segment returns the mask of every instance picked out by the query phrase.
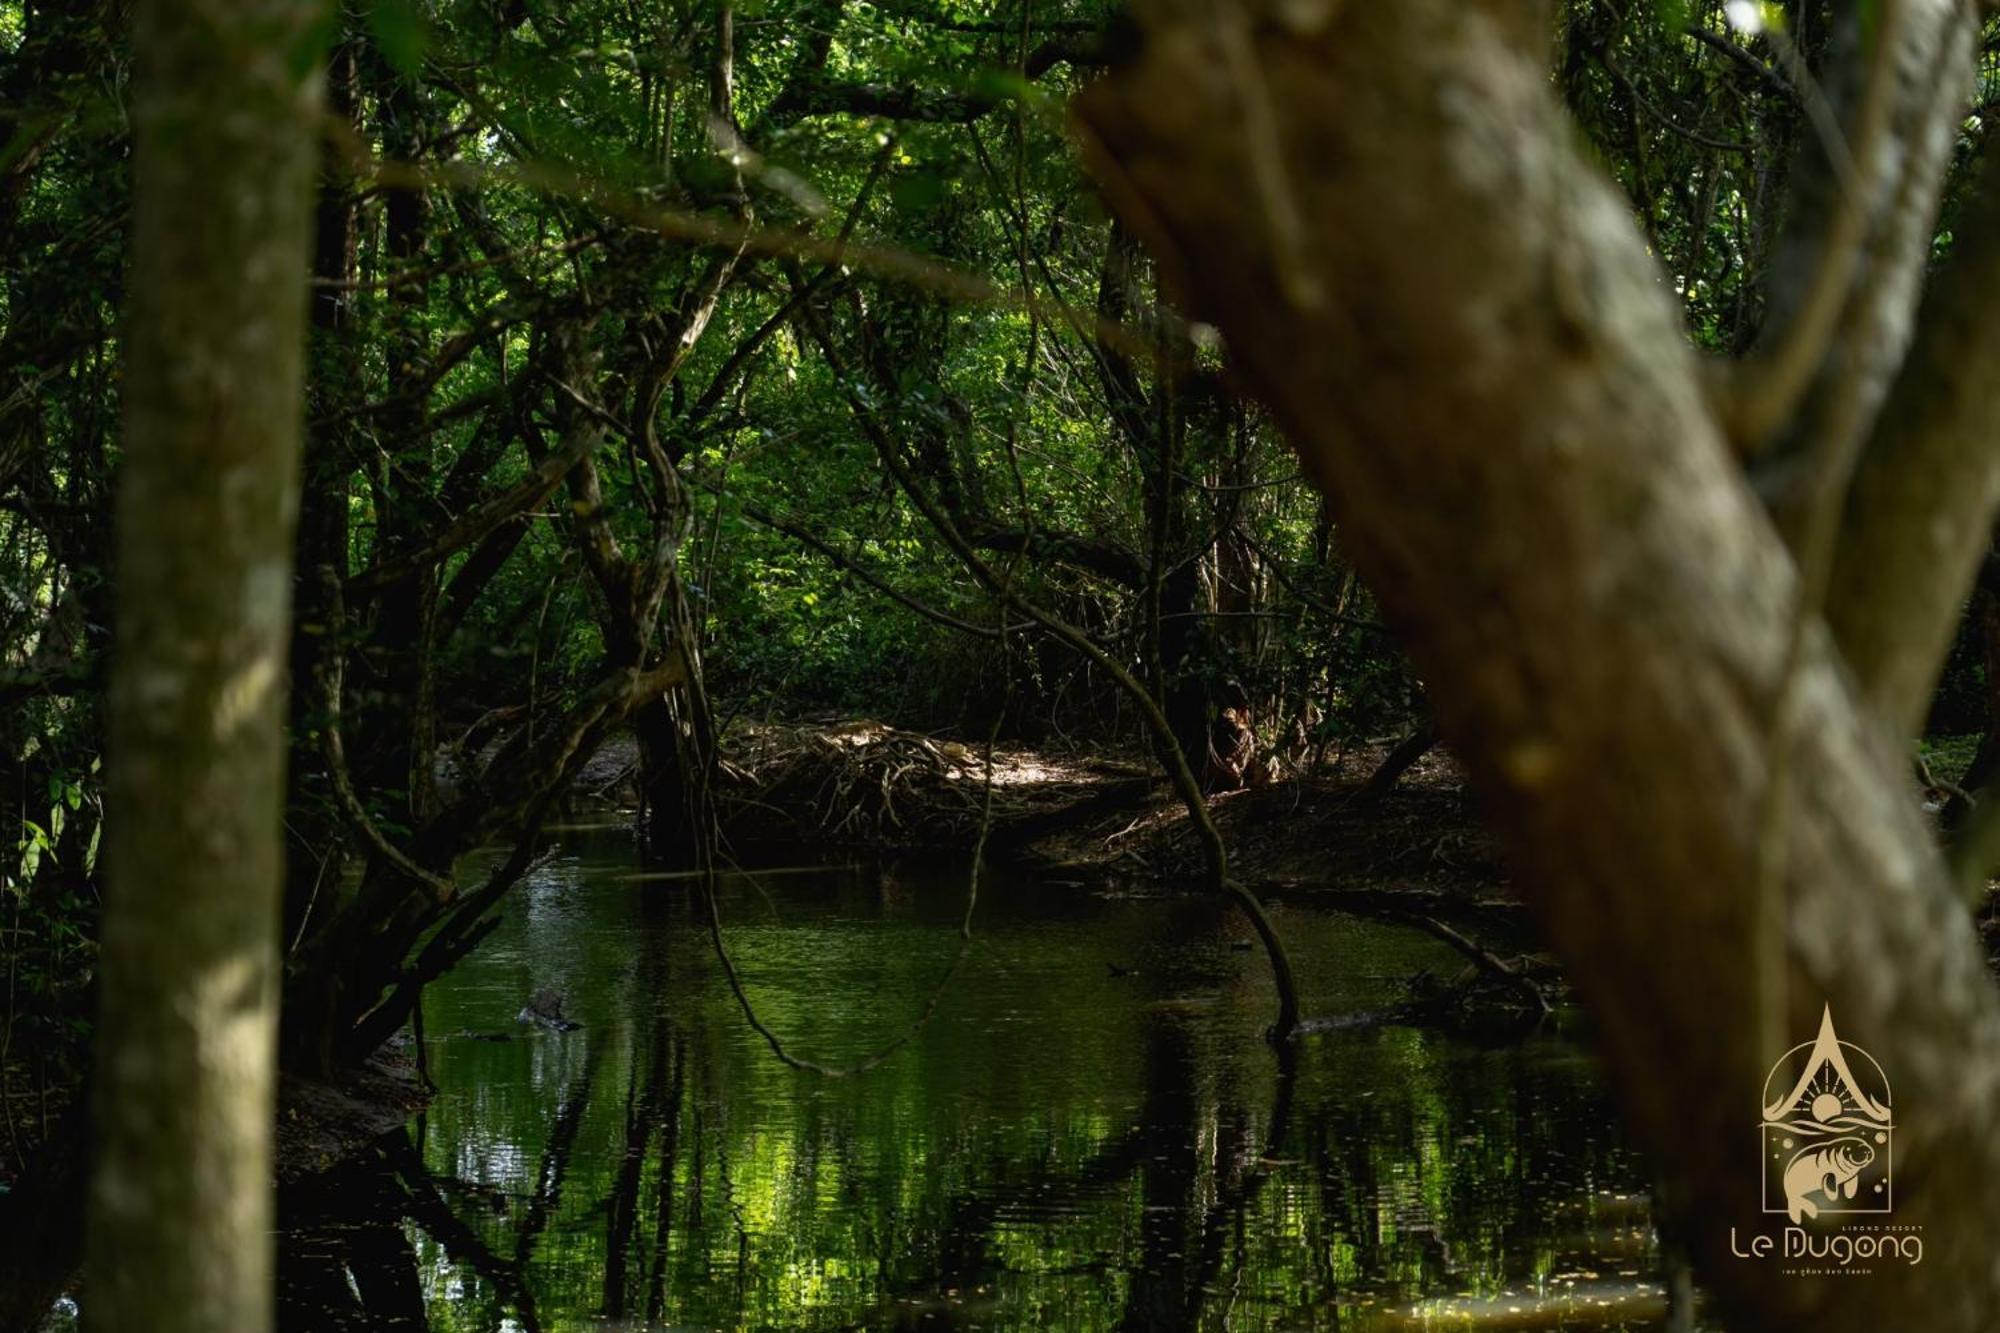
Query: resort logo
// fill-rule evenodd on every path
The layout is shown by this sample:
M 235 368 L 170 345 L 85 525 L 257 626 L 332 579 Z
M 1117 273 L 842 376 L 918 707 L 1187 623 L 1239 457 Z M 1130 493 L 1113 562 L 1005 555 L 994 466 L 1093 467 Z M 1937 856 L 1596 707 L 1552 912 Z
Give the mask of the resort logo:
M 1784 1215 L 1788 1221 L 1778 1236 L 1758 1232 L 1741 1239 L 1731 1227 L 1731 1250 L 1740 1259 L 1790 1261 L 1786 1272 L 1800 1276 L 1866 1271 L 1871 1260 L 1888 1259 L 1915 1265 L 1922 1262 L 1921 1226 L 1881 1223 L 1841 1229 L 1841 1214 L 1889 1214 L 1893 1207 L 1893 1118 L 1890 1085 L 1879 1063 L 1863 1049 L 1839 1038 L 1827 1005 L 1815 1040 L 1789 1049 L 1770 1070 L 1763 1088 L 1760 1129 L 1762 1212 Z
M 1828 1005 L 1815 1040 L 1795 1047 L 1781 1056 L 1766 1078 L 1761 1128 L 1764 1213 L 1785 1213 L 1793 1224 L 1825 1214 L 1890 1213 L 1893 1203 L 1893 1127 L 1889 1084 L 1879 1064 L 1862 1048 L 1838 1039 Z

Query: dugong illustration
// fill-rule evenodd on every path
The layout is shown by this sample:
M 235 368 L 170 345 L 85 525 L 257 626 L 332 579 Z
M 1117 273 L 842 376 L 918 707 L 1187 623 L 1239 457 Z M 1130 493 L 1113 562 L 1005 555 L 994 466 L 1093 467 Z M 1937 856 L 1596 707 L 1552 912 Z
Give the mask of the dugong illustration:
M 1842 1194 L 1852 1200 L 1857 1190 L 1856 1176 L 1875 1158 L 1873 1148 L 1859 1137 L 1844 1137 L 1801 1150 L 1787 1165 L 1782 1180 L 1790 1220 L 1796 1224 L 1804 1217 L 1816 1217 L 1819 1208 L 1808 1196 L 1815 1191 L 1820 1191 L 1830 1205 Z

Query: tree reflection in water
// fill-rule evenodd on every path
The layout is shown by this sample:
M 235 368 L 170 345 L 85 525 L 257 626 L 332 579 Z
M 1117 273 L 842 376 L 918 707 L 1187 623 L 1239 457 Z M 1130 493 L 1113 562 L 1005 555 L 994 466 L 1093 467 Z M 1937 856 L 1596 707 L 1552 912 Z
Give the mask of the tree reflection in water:
M 1233 925 L 1209 902 L 1109 903 L 1050 886 L 1004 885 L 986 895 L 975 954 L 922 1040 L 867 1077 L 832 1082 L 781 1067 L 742 1025 L 684 906 L 620 878 L 630 870 L 614 848 L 552 866 L 483 951 L 428 999 L 431 1068 L 443 1091 L 428 1113 L 353 1169 L 286 1196 L 281 1314 L 289 1329 L 539 1329 L 565 1327 L 1046 1328 L 1397 1327 L 1424 1313 L 1555 1327 L 1658 1317 L 1657 1264 L 1636 1160 L 1623 1148 L 1589 1061 L 1555 1037 L 1482 1049 L 1437 1033 L 1394 1028 L 1317 1037 L 1280 1057 L 1257 1037 L 1267 1007 L 1260 969 L 1228 947 Z M 738 962 L 768 1021 L 816 1058 L 852 1059 L 898 1027 L 956 942 L 954 884 L 904 870 L 892 896 L 870 875 L 733 886 L 727 898 Z M 1427 936 L 1292 907 L 1287 924 L 1316 1013 L 1392 1002 L 1410 972 L 1453 964 Z M 521 996 L 546 983 L 567 988 L 580 1032 L 531 1034 L 510 1025 Z

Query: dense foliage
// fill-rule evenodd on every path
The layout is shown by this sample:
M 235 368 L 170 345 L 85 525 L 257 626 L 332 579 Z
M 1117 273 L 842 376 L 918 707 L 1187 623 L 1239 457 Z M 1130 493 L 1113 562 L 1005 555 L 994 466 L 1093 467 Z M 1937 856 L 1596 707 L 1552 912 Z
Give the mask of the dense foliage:
M 1163 304 L 1158 273 L 1083 182 L 1063 108 L 1123 38 L 1109 7 L 803 0 L 638 5 L 597 0 L 371 0 L 328 9 L 328 85 L 294 646 L 290 1058 L 310 1066 L 350 1059 L 408 1010 L 394 999 L 476 943 L 488 897 L 451 902 L 435 888 L 465 848 L 491 838 L 526 844 L 589 746 L 620 726 L 638 731 L 656 851 L 692 816 L 735 719 L 769 713 L 871 713 L 921 727 L 1122 748 L 1146 739 L 1129 698 L 1103 668 L 1008 607 L 1021 598 L 1075 625 L 1154 692 L 1197 768 L 1225 708 L 1276 749 L 1397 733 L 1421 712 L 1421 696 L 1340 557 L 1340 534 L 1205 329 Z M 9 997 L 0 1054 L 11 1146 L 31 1141 L 76 1072 L 91 970 L 124 252 L 129 54 L 118 0 L 0 0 L 0 722 L 11 757 L 0 783 L 17 840 L 0 915 Z M 1766 323 L 1782 186 L 1800 155 L 1837 150 L 1814 118 L 1829 26 L 1821 4 L 1763 5 L 1761 35 L 1732 29 L 1720 4 L 1567 0 L 1551 28 L 1552 76 L 1631 201 L 1701 348 L 1741 353 Z M 1960 727 L 1983 723 L 1976 624 L 1946 691 Z M 1983 111 L 1963 126 L 1939 252 L 1986 130 Z M 359 956 L 378 959 L 369 975 L 327 976 Z

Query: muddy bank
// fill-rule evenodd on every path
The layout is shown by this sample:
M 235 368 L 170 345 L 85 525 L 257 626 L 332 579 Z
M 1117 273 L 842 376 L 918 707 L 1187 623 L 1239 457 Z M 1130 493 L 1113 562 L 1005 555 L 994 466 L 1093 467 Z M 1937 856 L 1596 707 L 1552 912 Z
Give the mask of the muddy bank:
M 417 1070 L 412 1043 L 401 1039 L 369 1059 L 361 1067 L 337 1074 L 331 1081 L 308 1080 L 289 1074 L 281 1075 L 274 1146 L 276 1176 L 280 1184 L 289 1185 L 347 1162 L 386 1134 L 400 1128 L 428 1102 L 430 1094 Z
M 724 834 L 734 840 L 791 840 L 883 852 L 970 847 L 984 831 L 989 849 L 1018 849 L 1100 812 L 1144 805 L 1158 785 L 1149 766 L 1116 756 L 1071 755 L 908 732 L 874 720 L 860 719 L 833 723 L 755 724 L 732 731 L 722 769 Z
M 989 852 L 1094 885 L 1116 888 L 1172 887 L 1201 875 L 1200 849 L 1188 813 L 1150 763 L 1138 756 L 1051 753 L 1004 745 L 992 747 L 990 779 L 986 747 L 860 720 L 833 724 L 762 725 L 733 732 L 724 769 L 725 834 L 742 847 L 766 839 L 838 846 L 861 852 L 968 848 L 984 832 Z M 1393 744 L 1360 745 L 1308 771 L 1286 770 L 1265 785 L 1211 794 L 1208 807 L 1230 848 L 1233 873 L 1264 891 L 1397 897 L 1414 906 L 1433 903 L 1505 912 L 1514 908 L 1504 868 L 1470 806 L 1457 767 L 1441 749 L 1422 756 L 1384 793 L 1368 786 Z

